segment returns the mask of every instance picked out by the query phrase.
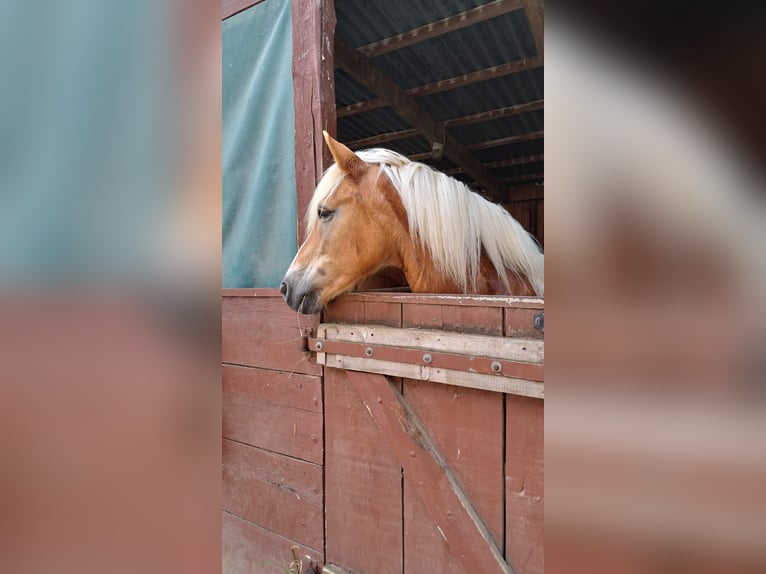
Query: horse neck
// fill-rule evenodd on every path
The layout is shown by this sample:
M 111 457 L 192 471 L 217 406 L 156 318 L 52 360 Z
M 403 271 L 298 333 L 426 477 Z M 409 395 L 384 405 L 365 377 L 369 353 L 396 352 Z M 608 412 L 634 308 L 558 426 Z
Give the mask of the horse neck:
M 428 251 L 411 239 L 400 248 L 400 256 L 402 263 L 402 268 L 408 284 L 413 292 L 428 293 L 459 293 L 463 290 L 453 282 L 438 272 Z
M 413 292 L 428 293 L 463 293 L 461 288 L 438 272 L 428 251 L 410 240 L 409 244 L 401 251 L 402 268 L 408 284 Z M 535 291 L 526 277 L 520 277 L 512 272 L 508 272 L 507 277 L 510 291 L 506 290 L 504 284 L 499 278 L 496 270 L 487 257 L 482 254 L 478 276 L 476 282 L 474 293 L 479 294 L 500 294 L 520 296 L 535 296 Z

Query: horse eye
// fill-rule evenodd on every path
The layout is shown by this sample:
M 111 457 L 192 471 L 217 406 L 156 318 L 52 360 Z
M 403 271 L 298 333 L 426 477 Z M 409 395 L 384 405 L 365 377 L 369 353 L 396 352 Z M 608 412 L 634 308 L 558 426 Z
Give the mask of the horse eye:
M 333 215 L 334 211 L 321 207 L 319 207 L 317 212 L 319 220 L 327 220 Z

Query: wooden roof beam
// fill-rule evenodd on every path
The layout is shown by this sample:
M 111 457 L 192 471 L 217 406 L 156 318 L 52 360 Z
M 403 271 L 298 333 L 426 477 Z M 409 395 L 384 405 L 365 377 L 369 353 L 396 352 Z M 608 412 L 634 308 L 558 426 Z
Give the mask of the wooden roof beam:
M 524 4 L 525 10 L 536 45 L 538 55 L 542 56 L 544 53 L 544 4 L 543 0 L 525 0 Z
M 529 112 L 540 110 L 544 108 L 544 102 L 542 99 L 526 103 L 518 104 L 511 106 L 498 108 L 461 117 L 446 120 L 442 123 L 448 128 L 474 124 L 494 119 L 502 118 Z
M 491 67 L 406 90 L 404 94 L 414 97 L 421 97 L 462 87 L 487 80 L 542 67 L 545 62 L 540 55 L 522 59 Z M 387 106 L 383 99 L 379 98 L 362 102 L 355 103 L 338 109 L 337 114 L 338 118 Z
M 472 151 L 481 150 L 489 148 L 532 140 L 539 139 L 544 137 L 544 130 L 532 132 L 530 133 L 490 140 L 470 145 L 466 148 Z
M 526 3 L 522 0 L 496 0 L 486 4 L 424 25 L 368 44 L 357 48 L 358 52 L 369 58 L 390 52 L 467 27 L 491 19 L 509 12 L 523 8 Z
M 420 132 L 437 149 L 443 145 L 443 154 L 455 163 L 461 166 L 485 188 L 488 193 L 498 200 L 505 200 L 506 192 L 505 186 L 485 169 L 481 163 L 453 136 L 447 132 L 443 125 L 434 120 L 413 98 L 409 96 L 395 83 L 363 56 L 336 37 L 335 44 L 335 61 L 358 82 L 365 86 L 381 98 L 404 120 Z
M 518 157 L 497 161 L 484 163 L 484 167 L 489 169 L 514 166 L 544 161 L 544 157 L 543 154 L 535 154 L 531 155 Z M 443 171 L 449 175 L 454 175 L 464 173 L 463 169 L 459 167 Z
M 348 142 L 344 144 L 352 150 L 356 150 L 378 145 L 388 142 L 416 136 L 420 133 L 417 129 L 409 129 L 400 131 L 381 134 Z
M 504 177 L 503 181 L 509 183 L 516 183 L 523 182 L 527 181 L 540 180 L 544 179 L 544 173 L 536 173 L 534 174 L 529 174 L 511 177 L 505 178 Z

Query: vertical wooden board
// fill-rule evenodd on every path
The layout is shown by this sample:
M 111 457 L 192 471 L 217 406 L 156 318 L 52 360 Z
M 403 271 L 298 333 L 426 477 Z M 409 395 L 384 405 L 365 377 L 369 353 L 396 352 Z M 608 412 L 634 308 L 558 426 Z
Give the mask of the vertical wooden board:
M 503 394 L 413 380 L 404 380 L 404 396 L 427 430 L 438 450 L 454 473 L 477 512 L 490 531 L 498 548 L 503 548 L 504 523 L 503 506 L 504 491 L 503 476 L 504 441 Z M 458 562 L 450 554 L 450 549 L 434 526 L 417 496 L 413 495 L 405 477 L 405 572 L 435 571 L 440 572 L 461 572 Z
M 299 245 L 305 240 L 306 234 L 304 215 L 315 187 L 325 169 L 331 165 L 332 159 L 323 139 L 322 130 L 326 130 L 332 135 L 336 135 L 336 120 L 334 78 L 334 35 L 336 20 L 334 0 L 292 0 L 293 54 L 293 86 L 295 121 L 295 162 L 297 197 L 297 236 Z
M 539 399 L 506 394 L 506 474 L 505 478 L 506 498 L 506 558 L 518 574 L 535 574 L 544 572 L 544 402 Z
M 318 552 L 324 546 L 322 495 L 322 467 L 227 440 L 223 440 L 223 509 L 238 516 L 313 549 Z
M 524 308 L 513 307 L 504 309 L 504 325 L 505 329 L 504 334 L 507 337 L 519 337 L 540 339 L 544 339 L 544 331 L 539 330 L 534 327 L 534 318 L 537 313 L 542 313 L 544 309 Z
M 364 323 L 365 314 L 364 301 L 352 301 L 341 298 L 329 303 L 323 312 L 322 317 L 323 322 L 354 323 Z
M 402 327 L 431 328 L 468 333 L 491 335 L 503 335 L 503 309 L 499 307 L 477 307 L 453 305 L 434 305 L 410 304 L 404 303 L 402 311 Z
M 324 561 L 321 553 L 311 549 L 236 516 L 224 511 L 222 515 L 222 572 L 226 574 L 278 573 L 285 572 L 293 558 L 291 550 L 292 546 L 297 545 L 300 556 L 309 555 L 315 562 L 320 563 Z
M 326 561 L 340 565 L 353 572 L 388 574 L 402 572 L 402 510 L 401 469 L 377 429 L 360 398 L 349 383 L 346 372 L 328 367 L 325 371 L 326 453 L 325 471 L 326 527 Z
M 223 437 L 272 451 L 282 453 L 319 464 L 323 463 L 323 428 L 321 379 L 317 377 L 244 367 L 224 365 L 222 372 L 223 389 L 222 394 L 222 423 Z
M 222 362 L 308 374 L 321 375 L 321 368 L 310 354 L 301 350 L 301 328 L 313 328 L 315 333 L 318 325 L 318 316 L 300 315 L 290 310 L 280 296 L 264 297 L 224 297 L 222 301 Z
M 393 327 L 401 327 L 401 304 L 390 302 L 383 302 L 365 301 L 364 306 L 365 320 L 363 321 L 367 324 L 383 325 Z

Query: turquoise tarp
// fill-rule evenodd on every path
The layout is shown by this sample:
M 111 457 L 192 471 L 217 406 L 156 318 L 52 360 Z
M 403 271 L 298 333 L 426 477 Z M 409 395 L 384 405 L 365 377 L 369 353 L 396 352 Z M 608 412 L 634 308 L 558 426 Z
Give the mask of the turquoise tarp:
M 277 287 L 297 249 L 296 230 L 295 144 L 292 71 L 292 42 L 291 5 L 289 0 L 267 0 L 224 21 L 222 34 L 223 62 L 222 114 L 223 210 L 223 287 Z

